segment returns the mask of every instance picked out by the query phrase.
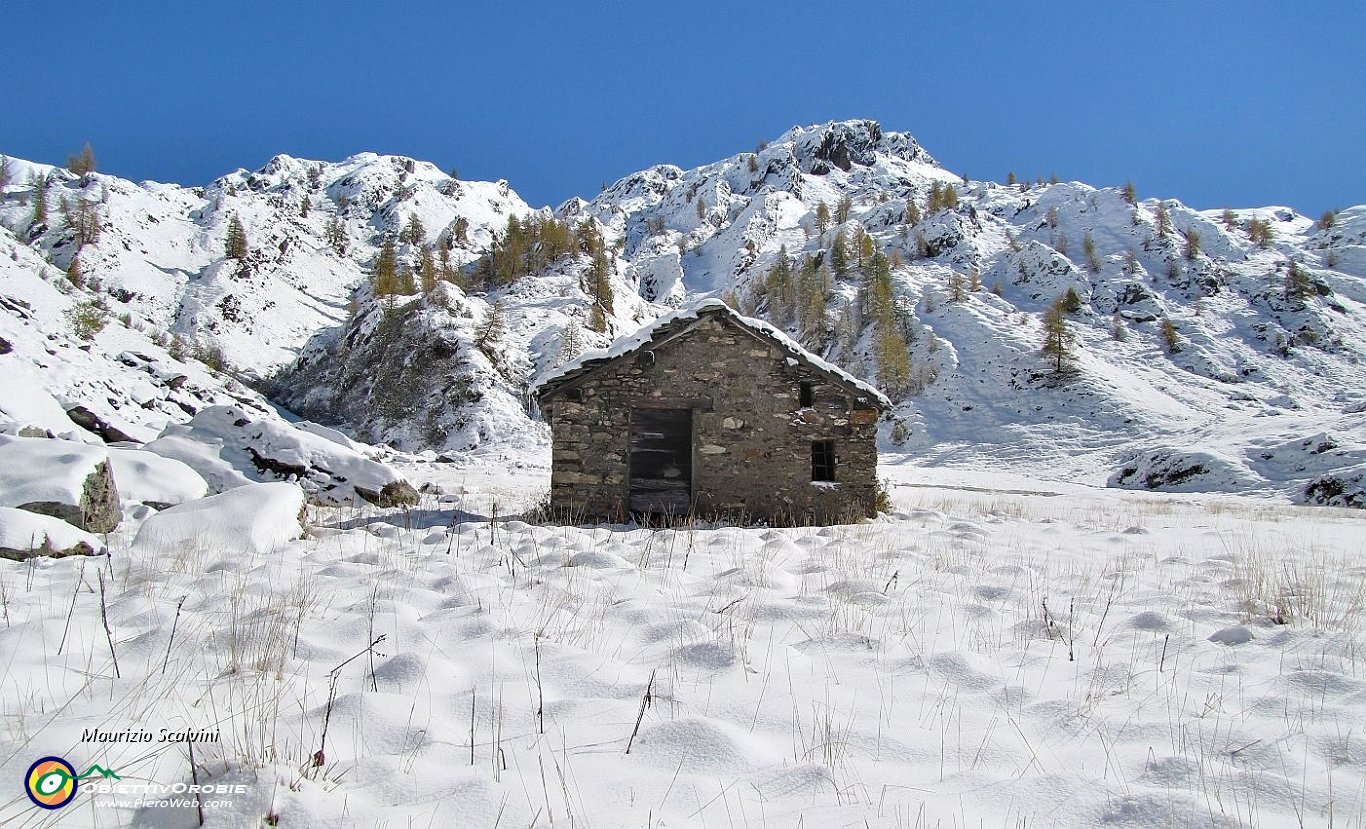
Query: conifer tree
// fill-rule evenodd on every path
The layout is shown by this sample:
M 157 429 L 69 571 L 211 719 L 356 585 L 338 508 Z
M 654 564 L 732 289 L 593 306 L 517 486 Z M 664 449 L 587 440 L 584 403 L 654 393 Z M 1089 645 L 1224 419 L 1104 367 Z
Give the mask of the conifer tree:
M 1314 287 L 1313 282 L 1308 273 L 1296 262 L 1291 260 L 1284 283 L 1284 295 L 1287 299 L 1302 300 L 1308 297 L 1313 293 Z
M 74 174 L 83 176 L 96 171 L 96 164 L 92 146 L 87 142 L 79 155 L 73 154 L 68 157 L 67 169 Z
M 705 220 L 708 212 L 708 207 L 704 198 L 698 197 L 695 205 L 697 218 L 700 220 Z
M 769 316 L 777 326 L 784 327 L 790 324 L 797 312 L 797 303 L 790 256 L 784 244 L 780 249 L 776 259 L 765 274 L 764 291 L 769 301 Z
M 943 191 L 943 205 L 945 209 L 953 210 L 957 208 L 959 204 L 959 199 L 958 192 L 952 183 L 946 185 Z
M 1138 201 L 1136 193 L 1136 189 L 1132 181 L 1127 181 L 1122 190 L 1123 200 L 1132 206 L 1136 206 Z
M 1057 229 L 1059 222 L 1059 216 L 1056 206 L 1051 206 L 1046 213 L 1046 223 L 1050 229 Z
M 1017 186 L 1018 180 L 1015 172 L 1013 170 L 1008 172 L 1006 183 L 1009 186 Z
M 373 282 L 375 294 L 379 296 L 390 296 L 399 292 L 398 260 L 393 237 L 386 237 L 376 260 L 373 273 Z
M 832 243 L 830 257 L 831 267 L 835 277 L 840 278 L 847 274 L 850 268 L 850 253 L 846 237 L 843 231 L 838 231 Z
M 1184 241 L 1184 255 L 1186 259 L 1193 261 L 1199 257 L 1201 250 L 1200 246 L 1201 238 L 1197 230 L 1193 228 L 1189 228 L 1183 233 Z
M 1274 232 L 1269 220 L 1257 218 L 1252 218 L 1249 223 L 1248 231 L 1250 239 L 1261 248 L 1270 248 L 1274 237 Z
M 1326 210 L 1321 215 L 1317 223 L 1318 229 L 1324 231 L 1330 230 L 1335 225 L 1337 215 L 1335 211 L 1331 210 Z
M 67 280 L 75 287 L 80 288 L 85 288 L 85 279 L 78 251 L 77 255 L 73 256 L 66 271 Z
M 876 243 L 872 236 L 859 227 L 855 239 L 855 247 L 857 266 L 860 271 L 866 271 L 871 265 L 876 249 Z
M 613 298 L 610 281 L 611 263 L 603 246 L 599 244 L 592 257 L 589 275 L 592 303 L 589 326 L 593 331 L 606 332 L 608 327 L 608 318 L 614 313 Z
M 1049 306 L 1043 317 L 1043 327 L 1044 335 L 1043 352 L 1054 361 L 1054 374 L 1062 374 L 1066 363 L 1072 359 L 1071 351 L 1074 335 L 1067 322 L 1066 297 L 1060 297 Z
M 823 200 L 815 207 L 814 221 L 816 230 L 819 234 L 823 234 L 830 226 L 831 218 L 829 207 Z
M 944 206 L 944 193 L 943 188 L 940 182 L 934 181 L 931 185 L 927 199 L 926 212 L 933 215 L 940 211 Z
M 248 241 L 245 229 L 238 215 L 234 212 L 230 215 L 225 243 L 225 253 L 228 258 L 240 260 L 247 258 L 249 251 Z
M 418 246 L 424 243 L 426 235 L 425 227 L 416 213 L 412 213 L 400 236 L 400 241 L 410 245 Z
M 563 328 L 558 364 L 562 364 L 575 359 L 583 350 L 583 337 L 582 328 L 578 315 L 573 315 Z
M 1178 330 L 1168 317 L 1163 316 L 1160 325 L 1160 334 L 1165 351 L 1169 354 L 1180 353 L 1180 343 Z
M 1226 228 L 1231 229 L 1237 227 L 1237 216 L 1231 208 L 1227 207 L 1223 209 L 1221 219 Z
M 906 220 L 909 225 L 914 225 L 919 223 L 922 217 L 920 209 L 914 199 L 907 199 Z
M 911 367 L 908 346 L 904 333 L 897 317 L 893 299 L 890 261 L 879 251 L 874 257 L 872 270 L 873 276 L 869 288 L 869 299 L 866 310 L 872 318 L 874 355 L 877 363 L 877 374 L 879 382 L 883 389 L 895 394 L 905 391 L 911 383 Z
M 438 280 L 438 272 L 435 260 L 429 247 L 422 247 L 419 254 L 418 276 L 422 293 L 427 294 L 433 291 Z
M 851 197 L 845 196 L 837 203 L 835 214 L 835 222 L 838 224 L 843 224 L 849 220 L 850 215 L 852 208 L 852 201 Z
M 1130 275 L 1136 274 L 1139 270 L 1140 266 L 1136 252 L 1131 248 L 1126 251 L 1123 269 L 1124 273 Z
M 829 285 L 823 266 L 819 265 L 813 257 L 805 257 L 800 268 L 796 294 L 797 312 L 800 330 L 803 338 L 808 344 L 816 344 L 824 331 Z
M 97 243 L 102 230 L 102 222 L 97 203 L 89 201 L 79 195 L 73 203 L 63 199 L 61 203 L 61 213 L 66 224 L 73 231 L 77 251 L 86 246 Z
M 348 243 L 344 225 L 339 217 L 334 216 L 329 219 L 325 229 L 325 238 L 329 245 L 338 256 L 345 255 L 348 247 Z
M 1162 239 L 1166 239 L 1170 235 L 1172 228 L 1169 212 L 1164 202 L 1159 201 L 1157 208 L 1156 221 L 1157 226 L 1156 230 L 1157 238 Z
M 1102 264 L 1097 252 L 1097 246 L 1089 230 L 1084 234 L 1083 243 L 1083 249 L 1087 262 L 1089 270 L 1093 273 L 1097 273 L 1101 270 Z
M 48 218 L 47 189 L 50 182 L 50 177 L 41 175 L 35 174 L 30 178 L 30 185 L 34 198 L 31 215 L 30 227 L 46 226 Z
M 964 278 L 956 270 L 949 275 L 947 284 L 949 297 L 949 301 L 955 303 L 964 302 L 967 298 L 967 293 Z
M 485 354 L 495 365 L 499 364 L 498 347 L 501 341 L 505 327 L 505 302 L 500 297 L 490 308 L 483 321 L 475 328 L 473 343 L 475 347 Z
M 2 195 L 7 187 L 13 183 L 13 169 L 10 160 L 5 156 L 0 153 L 0 195 Z

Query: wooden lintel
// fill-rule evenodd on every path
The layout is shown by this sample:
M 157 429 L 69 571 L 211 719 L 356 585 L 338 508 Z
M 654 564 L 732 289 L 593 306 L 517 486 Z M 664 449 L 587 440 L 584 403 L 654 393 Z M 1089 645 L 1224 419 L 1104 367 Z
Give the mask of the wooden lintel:
M 664 398 L 642 397 L 630 399 L 629 405 L 636 408 L 649 409 L 685 409 L 708 412 L 713 411 L 713 401 L 712 397 L 686 398 Z

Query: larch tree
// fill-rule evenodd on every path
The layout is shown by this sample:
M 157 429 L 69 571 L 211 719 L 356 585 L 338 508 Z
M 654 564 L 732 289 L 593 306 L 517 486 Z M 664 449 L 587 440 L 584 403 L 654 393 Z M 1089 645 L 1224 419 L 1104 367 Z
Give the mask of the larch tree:
M 506 322 L 505 317 L 506 303 L 501 297 L 493 303 L 482 322 L 475 328 L 473 343 L 477 349 L 484 353 L 497 366 L 500 362 L 498 346 L 504 334 Z
M 74 174 L 83 176 L 96 171 L 96 162 L 91 144 L 87 142 L 84 146 L 80 154 L 73 154 L 68 157 L 67 169 Z
M 394 239 L 390 237 L 386 237 L 376 260 L 372 276 L 375 294 L 379 296 L 390 296 L 399 292 L 398 259 Z
M 1046 310 L 1043 319 L 1044 341 L 1042 351 L 1053 361 L 1055 374 L 1063 373 L 1067 364 L 1072 358 L 1072 347 L 1075 337 L 1067 321 L 1066 297 L 1059 297 Z
M 823 201 L 817 204 L 814 214 L 814 224 L 818 234 L 823 234 L 829 228 L 831 221 L 830 209 L 826 203 Z
M 769 315 L 775 324 L 784 328 L 792 322 L 797 312 L 796 292 L 794 283 L 792 262 L 786 246 L 782 245 L 777 257 L 766 273 L 764 281 L 764 292 L 768 298 Z

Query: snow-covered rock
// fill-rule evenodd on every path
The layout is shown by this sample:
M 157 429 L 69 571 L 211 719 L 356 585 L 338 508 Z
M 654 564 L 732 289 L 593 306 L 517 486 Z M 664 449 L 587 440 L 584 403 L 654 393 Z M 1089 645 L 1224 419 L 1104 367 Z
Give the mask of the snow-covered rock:
M 141 553 L 172 555 L 192 550 L 220 553 L 268 553 L 302 535 L 301 517 L 305 504 L 305 492 L 295 483 L 274 482 L 270 483 L 248 483 L 225 492 L 172 507 L 149 517 L 138 530 L 133 545 Z
M 110 447 L 108 452 L 119 493 L 124 500 L 141 503 L 159 509 L 204 497 L 208 492 L 208 485 L 204 478 L 187 464 L 146 450 Z
M 86 531 L 100 533 L 113 531 L 123 519 L 118 492 L 111 470 L 108 453 L 103 448 L 61 439 L 0 436 L 0 506 L 17 508 L 58 518 Z
M 332 505 L 353 504 L 363 501 L 389 506 L 417 503 L 417 492 L 389 467 L 329 438 L 293 427 L 285 422 L 258 415 L 236 406 L 214 406 L 201 411 L 186 424 L 168 427 L 160 437 L 143 447 L 149 452 L 184 463 L 204 478 L 213 492 L 221 492 L 253 482 L 281 480 L 297 481 L 313 502 Z
M 1117 488 L 1154 490 L 1178 492 L 1215 491 L 1244 492 L 1254 484 L 1254 476 L 1235 460 L 1207 451 L 1162 448 L 1139 454 L 1131 458 L 1108 479 L 1108 485 Z
M 105 552 L 106 547 L 99 538 L 58 518 L 25 510 L 8 507 L 0 507 L 0 558 L 23 560 L 38 555 L 57 557 L 71 555 L 92 555 Z

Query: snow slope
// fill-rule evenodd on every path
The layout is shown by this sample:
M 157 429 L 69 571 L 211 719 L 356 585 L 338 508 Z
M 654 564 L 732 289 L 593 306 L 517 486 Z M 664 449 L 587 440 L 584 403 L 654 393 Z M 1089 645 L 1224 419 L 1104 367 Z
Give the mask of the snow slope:
M 289 483 L 257 484 L 166 511 L 112 535 L 109 561 L 0 562 L 7 620 L 0 633 L 8 728 L 0 732 L 0 777 L 15 781 L 35 758 L 51 754 L 161 785 L 242 785 L 243 791 L 205 807 L 205 826 L 793 826 L 1360 826 L 1366 818 L 1366 739 L 1355 725 L 1366 711 L 1360 606 L 1366 594 L 1360 513 L 1240 499 L 1047 486 L 1013 477 L 892 467 L 894 514 L 854 526 L 800 529 L 564 527 L 518 521 L 545 472 L 543 466 L 513 475 L 492 472 L 465 479 L 467 493 L 408 512 L 314 511 L 305 538 L 292 542 L 303 494 Z M 37 826 L 196 825 L 193 808 L 119 808 L 89 786 L 67 810 L 42 816 L 20 796 L 0 802 L 0 821 Z M 83 731 L 206 730 L 220 739 L 194 744 L 195 770 L 183 743 L 84 742 Z M 423 464 L 404 471 L 453 488 L 463 473 L 449 465 Z M 167 525 L 187 534 L 170 544 L 151 541 Z

